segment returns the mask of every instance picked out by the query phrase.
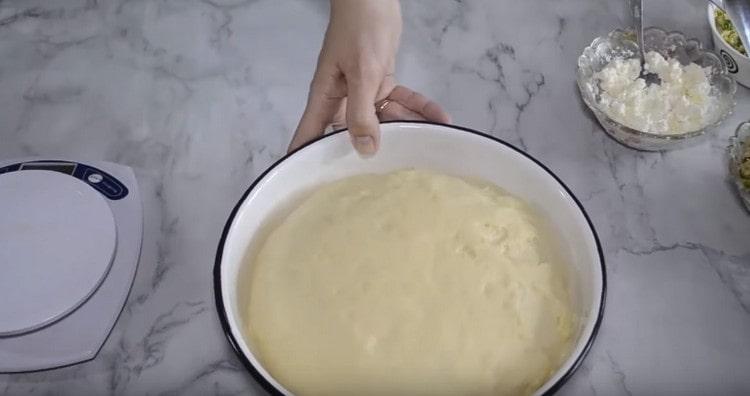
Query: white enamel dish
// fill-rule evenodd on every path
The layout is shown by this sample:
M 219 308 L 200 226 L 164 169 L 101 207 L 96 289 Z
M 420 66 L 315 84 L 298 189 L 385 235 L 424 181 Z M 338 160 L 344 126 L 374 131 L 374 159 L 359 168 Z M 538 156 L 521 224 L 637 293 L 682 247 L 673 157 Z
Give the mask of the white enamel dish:
M 259 383 L 273 395 L 292 395 L 261 364 L 248 337 L 244 336 L 246 285 L 240 284 L 241 274 L 251 270 L 252 260 L 268 222 L 277 218 L 303 195 L 321 184 L 358 174 L 387 172 L 405 168 L 421 168 L 463 177 L 478 178 L 495 184 L 529 203 L 547 219 L 562 241 L 569 269 L 571 287 L 574 291 L 573 303 L 581 319 L 579 334 L 571 354 L 536 394 L 550 394 L 558 390 L 579 366 L 592 344 L 601 321 L 604 307 L 606 284 L 604 260 L 599 241 L 592 224 L 580 203 L 562 181 L 538 161 L 507 143 L 479 132 L 452 126 L 419 122 L 394 122 L 381 125 L 382 139 L 380 151 L 372 158 L 362 159 L 352 150 L 348 133 L 340 131 L 321 138 L 284 157 L 269 168 L 250 186 L 230 215 L 219 244 L 214 271 L 214 286 L 218 314 L 227 337 L 243 363 Z

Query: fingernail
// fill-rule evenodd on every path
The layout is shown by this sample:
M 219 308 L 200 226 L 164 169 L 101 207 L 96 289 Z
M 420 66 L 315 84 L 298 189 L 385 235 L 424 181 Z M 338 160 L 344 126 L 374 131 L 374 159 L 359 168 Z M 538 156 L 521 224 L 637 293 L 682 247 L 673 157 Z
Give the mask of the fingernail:
M 360 137 L 355 137 L 353 141 L 355 149 L 363 156 L 371 156 L 375 154 L 376 149 L 374 139 L 370 136 L 358 136 Z

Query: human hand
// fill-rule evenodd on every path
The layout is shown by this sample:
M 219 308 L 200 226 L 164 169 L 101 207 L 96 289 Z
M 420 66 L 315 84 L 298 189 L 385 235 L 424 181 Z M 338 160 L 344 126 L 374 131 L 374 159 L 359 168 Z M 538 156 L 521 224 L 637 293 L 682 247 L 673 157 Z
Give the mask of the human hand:
M 451 120 L 440 106 L 418 93 L 397 84 L 393 74 L 402 26 L 399 0 L 331 0 L 331 17 L 310 90 L 306 107 L 289 147 L 289 152 L 321 135 L 328 125 L 348 126 L 354 147 L 363 155 L 373 155 L 379 147 L 379 121 L 398 120 L 426 120 L 447 123 Z

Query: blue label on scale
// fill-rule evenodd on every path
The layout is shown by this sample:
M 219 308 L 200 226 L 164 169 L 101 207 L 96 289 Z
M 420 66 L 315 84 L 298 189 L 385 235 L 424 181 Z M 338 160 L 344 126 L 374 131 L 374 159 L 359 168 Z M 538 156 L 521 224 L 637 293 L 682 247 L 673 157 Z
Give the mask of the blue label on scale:
M 84 164 L 66 161 L 54 161 L 38 160 L 21 163 L 11 165 L 0 168 L 0 174 L 17 171 L 30 170 L 44 170 L 53 171 L 66 174 L 81 180 L 86 183 L 109 199 L 114 200 L 118 200 L 124 198 L 128 193 L 128 188 L 118 180 L 109 174 L 98 169 Z

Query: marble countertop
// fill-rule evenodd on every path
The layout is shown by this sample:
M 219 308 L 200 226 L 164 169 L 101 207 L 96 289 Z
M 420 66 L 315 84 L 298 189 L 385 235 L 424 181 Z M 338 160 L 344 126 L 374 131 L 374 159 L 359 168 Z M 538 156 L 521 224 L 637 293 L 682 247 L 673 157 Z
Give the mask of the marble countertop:
M 31 156 L 56 156 L 119 162 L 135 169 L 144 203 L 144 245 L 138 273 L 126 307 L 106 344 L 94 360 L 77 366 L 31 374 L 0 375 L 0 394 L 263 394 L 243 368 L 223 336 L 215 310 L 212 283 L 214 255 L 220 232 L 232 206 L 258 174 L 283 154 L 301 113 L 326 21 L 326 0 L 77 0 L 0 1 L 0 159 Z M 750 219 L 726 182 L 724 148 L 729 135 L 750 110 L 749 90 L 739 87 L 737 110 L 709 142 L 694 148 L 668 153 L 643 153 L 628 149 L 607 138 L 579 98 L 574 79 L 576 56 L 596 36 L 627 24 L 627 8 L 622 0 L 472 1 L 404 0 L 405 27 L 397 72 L 400 81 L 433 97 L 450 111 L 455 123 L 488 132 L 522 148 L 552 168 L 582 200 L 601 236 L 608 266 L 609 288 L 605 316 L 598 339 L 582 366 L 560 393 L 564 395 L 699 394 L 749 394 L 750 382 Z M 649 1 L 647 23 L 687 32 L 710 45 L 704 1 Z

